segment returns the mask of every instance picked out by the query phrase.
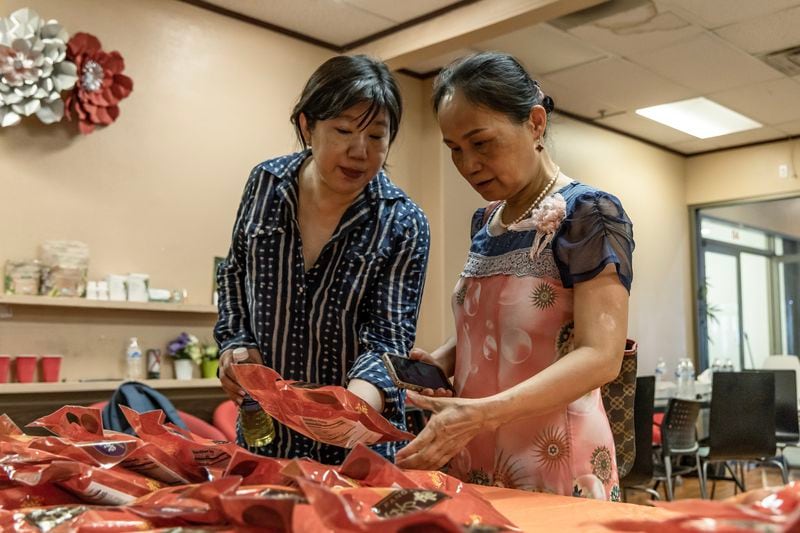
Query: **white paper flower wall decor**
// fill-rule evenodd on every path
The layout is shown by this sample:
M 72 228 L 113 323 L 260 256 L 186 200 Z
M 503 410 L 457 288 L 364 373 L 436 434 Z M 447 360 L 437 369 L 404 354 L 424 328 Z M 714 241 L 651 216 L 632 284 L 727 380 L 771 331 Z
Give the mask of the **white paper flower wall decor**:
M 70 36 L 56 20 L 43 20 L 37 12 L 28 7 L 13 12 L 8 18 L 0 18 L 0 126 L 6 127 L 18 124 L 21 119 L 35 114 L 43 123 L 50 124 L 60 121 L 64 115 L 64 103 L 60 92 L 71 90 L 77 81 L 77 66 L 67 59 L 67 42 Z

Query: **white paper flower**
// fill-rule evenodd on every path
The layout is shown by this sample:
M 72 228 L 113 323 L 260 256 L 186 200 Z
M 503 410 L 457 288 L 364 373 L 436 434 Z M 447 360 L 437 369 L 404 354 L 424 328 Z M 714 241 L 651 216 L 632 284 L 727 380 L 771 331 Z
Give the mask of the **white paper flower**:
M 44 21 L 33 9 L 25 8 L 14 12 L 7 18 L 0 18 L 0 126 L 4 127 L 16 125 L 22 117 L 34 114 L 47 125 L 63 119 L 64 103 L 60 96 L 61 91 L 72 89 L 77 80 L 77 70 L 75 64 L 65 60 L 69 35 L 56 20 Z

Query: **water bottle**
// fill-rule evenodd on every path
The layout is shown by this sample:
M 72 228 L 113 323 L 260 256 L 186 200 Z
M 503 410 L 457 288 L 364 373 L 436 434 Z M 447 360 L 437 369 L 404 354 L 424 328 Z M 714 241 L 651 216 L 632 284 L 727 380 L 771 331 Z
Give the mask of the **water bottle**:
M 136 380 L 141 379 L 142 369 L 142 353 L 136 337 L 130 338 L 126 352 L 126 367 L 125 380 Z
M 716 358 L 713 362 L 711 370 L 712 374 L 717 372 L 724 371 L 724 366 L 722 362 L 719 358 Z
M 245 443 L 250 447 L 262 447 L 268 445 L 274 440 L 275 434 L 274 425 L 272 419 L 248 393 L 244 397 L 239 409 L 240 423 Z M 233 359 L 236 364 L 247 360 L 248 356 L 248 350 L 242 346 L 233 350 Z
M 654 371 L 655 377 L 656 386 L 663 381 L 665 375 L 667 370 L 667 366 L 663 358 L 659 358 L 656 366 Z
M 732 360 L 730 359 L 726 359 L 723 367 L 723 371 L 730 372 L 734 372 L 735 368 Z
M 680 359 L 677 364 L 675 372 L 676 390 L 676 397 L 681 398 L 685 398 L 687 386 L 687 379 L 686 381 L 687 372 L 685 363 L 685 359 Z
M 695 399 L 695 369 L 692 362 L 688 357 L 685 360 L 686 389 L 686 398 L 691 399 Z

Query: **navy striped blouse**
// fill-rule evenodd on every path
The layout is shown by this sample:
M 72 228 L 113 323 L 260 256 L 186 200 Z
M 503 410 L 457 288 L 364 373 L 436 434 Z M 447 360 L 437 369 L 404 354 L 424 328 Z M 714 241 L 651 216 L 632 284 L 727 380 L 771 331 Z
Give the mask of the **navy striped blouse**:
M 429 225 L 423 212 L 381 170 L 368 184 L 346 212 L 311 270 L 305 271 L 299 227 L 297 222 L 299 170 L 309 151 L 267 160 L 254 168 L 247 183 L 234 227 L 230 252 L 217 271 L 219 294 L 219 319 L 214 333 L 221 350 L 242 346 L 259 348 L 264 364 L 278 371 L 285 379 L 346 386 L 349 379 L 357 378 L 370 382 L 383 391 L 385 404 L 384 416 L 397 427 L 405 430 L 404 409 L 405 395 L 394 386 L 380 357 L 384 352 L 407 354 L 414 344 L 419 306 L 424 284 L 429 247 Z M 339 464 L 348 450 L 319 443 L 276 423 L 277 438 L 268 446 L 254 451 L 274 457 L 307 457 L 329 464 Z M 398 443 L 386 443 L 372 448 L 393 461 Z

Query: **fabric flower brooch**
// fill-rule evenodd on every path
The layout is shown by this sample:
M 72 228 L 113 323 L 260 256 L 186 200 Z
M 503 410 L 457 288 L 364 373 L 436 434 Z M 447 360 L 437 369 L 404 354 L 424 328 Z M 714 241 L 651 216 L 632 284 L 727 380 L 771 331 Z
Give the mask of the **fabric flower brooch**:
M 566 216 L 566 201 L 559 192 L 543 199 L 541 203 L 532 211 L 530 217 L 508 227 L 509 230 L 518 232 L 534 230 L 536 231 L 530 253 L 531 259 L 537 259 L 554 237 L 556 232 Z

